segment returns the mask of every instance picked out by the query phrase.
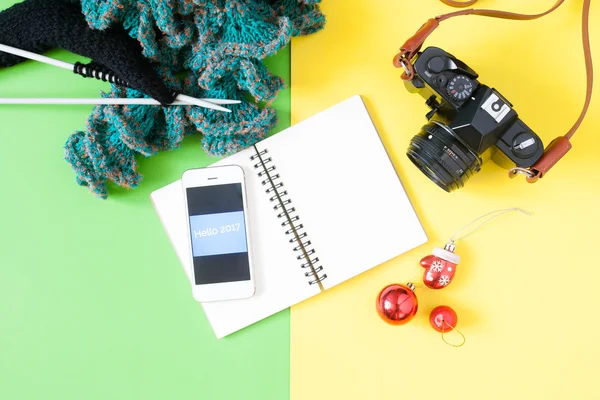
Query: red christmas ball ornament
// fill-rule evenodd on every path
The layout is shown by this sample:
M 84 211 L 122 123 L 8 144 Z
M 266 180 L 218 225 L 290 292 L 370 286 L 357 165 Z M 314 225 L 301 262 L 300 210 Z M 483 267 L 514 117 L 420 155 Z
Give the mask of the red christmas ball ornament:
M 376 307 L 378 313 L 383 320 L 392 325 L 402 325 L 407 323 L 417 314 L 418 302 L 416 295 L 414 291 L 415 287 L 411 282 L 405 285 L 399 284 L 393 284 L 382 289 L 377 298 Z
M 435 308 L 431 311 L 429 320 L 432 327 L 437 331 L 442 333 L 442 340 L 447 344 L 454 347 L 460 347 L 464 345 L 466 341 L 465 335 L 456 328 L 458 319 L 455 311 L 449 306 L 442 305 Z M 452 343 L 446 340 L 445 335 L 452 331 L 456 333 L 462 338 L 462 343 Z
M 456 328 L 457 322 L 457 314 L 453 309 L 448 306 L 443 305 L 435 308 L 431 311 L 429 320 L 431 325 L 436 331 L 441 332 L 448 332 Z

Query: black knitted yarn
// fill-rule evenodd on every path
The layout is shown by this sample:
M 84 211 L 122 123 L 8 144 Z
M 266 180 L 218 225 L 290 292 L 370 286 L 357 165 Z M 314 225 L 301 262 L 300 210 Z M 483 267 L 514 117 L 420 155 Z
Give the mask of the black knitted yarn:
M 142 56 L 142 47 L 121 28 L 113 28 L 102 31 L 90 29 L 81 11 L 80 3 L 67 0 L 26 0 L 0 13 L 0 43 L 39 54 L 53 48 L 61 48 L 93 60 L 93 64 L 108 72 L 112 72 L 116 77 L 128 83 L 130 87 L 142 92 L 164 104 L 168 104 L 174 101 L 175 95 L 156 74 L 148 60 Z M 26 60 L 20 57 L 0 52 L 0 67 L 11 66 Z

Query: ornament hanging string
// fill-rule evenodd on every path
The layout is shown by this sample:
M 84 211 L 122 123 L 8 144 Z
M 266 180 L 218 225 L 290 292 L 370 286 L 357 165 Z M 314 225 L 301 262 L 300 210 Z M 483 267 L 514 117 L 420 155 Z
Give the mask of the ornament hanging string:
M 483 226 L 492 220 L 505 214 L 515 211 L 519 211 L 528 216 L 533 215 L 529 212 L 520 208 L 514 207 L 513 208 L 498 210 L 488 213 L 477 218 L 473 220 L 453 234 L 451 238 L 449 239 L 449 243 L 454 244 L 459 240 L 463 239 L 468 236 L 475 232 Z M 458 237 L 457 236 L 466 229 L 480 220 L 481 222 L 474 227 L 469 232 Z
M 454 347 L 462 347 L 466 342 L 466 338 L 463 333 L 453 326 L 444 320 L 442 320 L 442 340 L 447 344 Z M 446 332 L 450 332 L 451 331 L 456 331 L 462 338 L 462 343 L 458 344 L 454 344 L 447 341 L 444 335 L 445 335 Z M 443 326 L 444 324 L 449 325 L 447 326 L 451 328 L 447 331 L 445 331 Z

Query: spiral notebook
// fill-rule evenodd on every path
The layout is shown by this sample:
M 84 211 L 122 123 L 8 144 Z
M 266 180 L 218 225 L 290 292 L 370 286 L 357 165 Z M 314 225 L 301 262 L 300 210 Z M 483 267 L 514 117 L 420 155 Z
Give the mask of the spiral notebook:
M 221 338 L 318 294 L 426 242 L 427 237 L 397 175 L 360 96 L 355 96 L 215 164 L 220 165 L 233 164 L 241 166 L 245 171 L 250 235 L 252 239 L 252 255 L 255 273 L 256 294 L 248 299 L 201 304 L 217 337 Z M 151 199 L 190 282 L 192 275 L 182 184 L 178 181 L 151 193 Z

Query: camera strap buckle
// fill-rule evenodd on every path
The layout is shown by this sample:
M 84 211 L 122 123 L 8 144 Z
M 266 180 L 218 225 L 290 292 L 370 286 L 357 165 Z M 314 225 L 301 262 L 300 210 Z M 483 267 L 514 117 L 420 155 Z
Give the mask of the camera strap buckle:
M 413 65 L 409 62 L 403 59 L 400 59 L 399 62 L 401 67 L 403 68 L 404 72 L 402 75 L 402 79 L 405 80 L 411 80 L 414 75 L 414 69 Z
M 396 68 L 403 68 L 404 71 L 401 77 L 402 80 L 409 81 L 414 77 L 414 68 L 409 58 L 411 53 L 409 51 L 403 50 L 394 57 L 393 63 Z
M 537 180 L 535 177 L 535 174 L 531 169 L 519 167 L 515 167 L 510 169 L 509 174 L 509 178 L 513 179 L 514 178 L 518 175 L 525 175 L 528 181 L 535 178 Z

